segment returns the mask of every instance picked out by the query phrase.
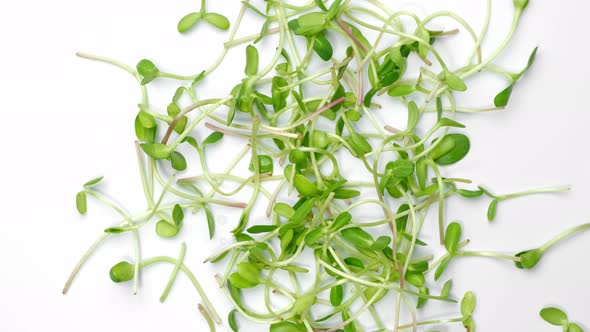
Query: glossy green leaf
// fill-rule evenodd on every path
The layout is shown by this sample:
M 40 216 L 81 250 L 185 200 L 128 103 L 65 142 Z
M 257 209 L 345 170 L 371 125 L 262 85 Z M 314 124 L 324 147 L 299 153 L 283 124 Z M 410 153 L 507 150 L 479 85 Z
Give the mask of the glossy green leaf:
M 253 282 L 244 278 L 238 273 L 234 273 L 230 275 L 229 280 L 235 287 L 242 289 L 252 288 L 257 286 L 259 282 Z
M 230 23 L 228 19 L 224 16 L 220 14 L 216 13 L 206 13 L 203 18 L 209 23 L 222 30 L 228 30 L 230 26 Z
M 339 188 L 334 191 L 334 198 L 337 199 L 349 199 L 360 196 L 360 191 L 356 190 Z
M 477 198 L 482 196 L 484 192 L 482 191 L 484 190 L 471 190 L 459 189 L 455 192 L 465 198 Z
M 167 145 L 159 143 L 142 143 L 141 146 L 142 150 L 150 157 L 156 160 L 168 159 L 169 158 L 172 151 L 171 147 Z
M 203 146 L 211 144 L 214 144 L 220 141 L 224 136 L 224 134 L 220 132 L 214 131 L 216 132 L 211 133 L 202 143 Z
M 124 282 L 129 281 L 133 279 L 135 274 L 135 266 L 128 262 L 122 261 L 113 266 L 110 270 L 109 275 L 111 280 L 116 283 Z
M 93 179 L 87 182 L 82 186 L 87 187 L 89 187 L 94 185 L 102 181 L 104 177 L 102 176 Z
M 433 160 L 440 165 L 450 165 L 455 163 L 463 159 L 468 153 L 470 149 L 470 140 L 466 135 L 458 133 L 455 133 L 444 136 L 442 146 L 445 141 L 452 141 L 452 149 L 441 156 Z M 436 149 L 437 151 L 438 146 L 430 152 L 434 154 Z
M 170 159 L 172 168 L 178 171 L 182 171 L 187 169 L 187 164 L 186 160 L 182 154 L 176 151 L 172 151 L 170 154 Z
M 196 23 L 202 19 L 202 17 L 201 13 L 197 12 L 193 12 L 184 16 L 178 23 L 177 28 L 180 33 L 182 33 L 186 32 L 192 28 Z
M 265 233 L 271 232 L 277 229 L 279 227 L 276 225 L 256 225 L 247 229 L 247 232 L 252 234 L 256 234 Z
M 423 274 L 421 273 L 411 272 L 407 272 L 405 276 L 406 281 L 412 285 L 418 288 L 420 288 L 424 286 L 425 282 L 425 278 Z
M 514 84 L 510 84 L 510 85 L 495 96 L 494 101 L 494 105 L 497 107 L 503 107 L 507 106 L 508 103 L 510 98 L 513 91 Z
M 342 303 L 344 292 L 343 287 L 342 285 L 339 285 L 332 287 L 330 291 L 330 302 L 332 306 L 337 307 Z
M 319 240 L 325 235 L 324 229 L 322 228 L 318 228 L 314 229 L 305 235 L 304 241 L 308 246 L 312 246 L 316 245 Z
M 236 320 L 236 316 L 237 310 L 235 309 L 231 311 L 230 312 L 228 315 L 228 323 L 230 327 L 233 332 L 238 332 L 238 326 Z
M 424 307 L 428 301 L 428 298 L 423 297 L 419 297 L 417 301 L 417 303 L 416 308 L 419 309 Z M 423 295 L 429 295 L 429 289 L 426 287 L 422 287 L 419 289 L 419 293 Z
M 567 332 L 584 332 L 584 331 L 578 324 L 574 323 L 569 323 L 567 327 Z
M 416 90 L 415 86 L 411 85 L 398 85 L 393 87 L 388 90 L 388 95 L 394 97 L 400 97 L 409 95 L 414 92 L 416 91 Z
M 321 59 L 325 61 L 329 61 L 332 58 L 333 54 L 333 50 L 332 45 L 331 45 L 329 40 L 326 38 L 324 34 L 321 33 L 317 35 L 313 45 L 313 48 L 316 53 Z
M 565 312 L 558 308 L 552 307 L 548 307 L 542 309 L 539 314 L 543 320 L 553 325 L 559 326 L 563 326 L 567 324 L 568 324 L 568 320 L 567 316 Z
M 255 46 L 249 45 L 246 48 L 246 61 L 245 74 L 248 76 L 253 76 L 257 74 L 258 73 L 259 61 L 259 55 L 258 51 Z
M 321 193 L 315 184 L 311 182 L 308 178 L 300 174 L 296 174 L 294 178 L 294 186 L 297 191 L 304 197 L 312 197 L 320 195 Z
M 308 36 L 314 35 L 324 30 L 327 19 L 327 13 L 317 12 L 313 12 L 311 13 L 305 14 L 296 19 L 289 21 L 288 26 L 290 30 L 297 35 Z
M 494 220 L 496 215 L 497 207 L 499 201 L 497 199 L 493 199 L 490 203 L 487 212 L 487 218 L 489 222 L 495 221 Z
M 259 155 L 257 156 L 258 162 L 258 172 L 261 174 L 272 174 L 273 172 L 273 160 L 270 156 L 266 155 Z M 255 171 L 254 166 L 251 161 L 249 168 L 250 171 Z
M 387 236 L 381 236 L 371 245 L 370 249 L 376 251 L 381 251 L 391 243 L 391 237 Z
M 452 257 L 451 256 L 447 256 L 439 265 L 435 271 L 435 274 L 434 278 L 436 282 L 440 277 L 441 277 L 445 270 L 448 265 L 452 259 Z
M 337 231 L 352 221 L 352 215 L 348 212 L 341 212 L 335 219 L 330 226 L 331 230 L 333 231 Z
M 393 177 L 398 178 L 406 178 L 414 173 L 415 165 L 412 161 L 404 159 L 399 159 L 395 161 L 389 162 L 386 166 L 386 171 L 393 175 Z
M 467 89 L 467 87 L 461 78 L 460 78 L 456 75 L 450 72 L 446 72 L 444 76 L 444 80 L 445 82 L 451 90 L 460 91 L 460 92 L 468 90 Z
M 445 247 L 450 254 L 454 254 L 458 247 L 461 237 L 462 232 L 461 225 L 456 222 L 451 222 L 447 227 L 445 234 L 444 241 Z
M 180 229 L 178 226 L 170 224 L 170 223 L 164 220 L 160 220 L 156 225 L 156 232 L 160 237 L 167 238 L 172 238 L 176 236 L 179 233 Z
M 419 121 L 420 116 L 420 112 L 417 105 L 414 101 L 410 101 L 408 105 L 408 120 L 406 132 L 413 132 L 417 125 Z
M 452 286 L 452 281 L 450 278 L 443 286 L 442 290 L 441 291 L 441 297 L 447 297 L 451 294 L 450 293 Z
M 273 211 L 279 215 L 280 216 L 287 218 L 291 218 L 295 214 L 295 210 L 290 206 L 288 204 L 282 203 L 276 203 L 273 207 Z
M 86 192 L 82 191 L 76 194 L 76 207 L 79 213 L 83 215 L 87 213 L 87 197 Z
M 173 208 L 172 215 L 173 220 L 176 226 L 177 226 L 181 225 L 184 219 L 184 212 L 182 208 L 179 204 L 175 204 Z
M 361 248 L 370 248 L 374 241 L 373 237 L 369 233 L 358 227 L 348 228 L 341 231 L 341 234 L 345 240 L 354 245 Z
M 207 207 L 204 207 L 208 226 L 209 238 L 212 239 L 213 239 L 215 232 L 215 227 L 216 225 L 214 216 L 211 210 Z
M 145 59 L 141 59 L 136 66 L 137 71 L 143 78 L 141 84 L 144 85 L 148 84 L 156 78 L 157 78 L 159 74 L 159 70 L 156 66 L 152 61 Z
M 523 251 L 514 256 L 521 258 L 521 262 L 515 262 L 516 266 L 521 269 L 531 269 L 536 266 L 543 256 L 544 252 L 540 249 L 535 249 L 531 250 Z

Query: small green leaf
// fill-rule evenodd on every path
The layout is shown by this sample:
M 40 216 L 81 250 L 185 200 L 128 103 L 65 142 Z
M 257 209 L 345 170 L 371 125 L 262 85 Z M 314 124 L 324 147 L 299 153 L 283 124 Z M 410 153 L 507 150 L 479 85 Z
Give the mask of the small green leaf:
M 441 291 L 441 297 L 447 297 L 451 294 L 450 293 L 452 286 L 452 279 L 449 279 L 443 286 L 442 290 Z
M 234 310 L 230 311 L 230 312 L 228 315 L 228 323 L 233 332 L 238 332 L 238 326 L 236 322 L 236 318 L 235 318 L 237 311 L 235 308 Z
M 584 330 L 577 324 L 573 323 L 569 323 L 567 327 L 567 332 L 584 332 Z
M 428 298 L 423 297 L 419 297 L 417 301 L 417 309 L 423 308 L 426 304 L 428 300 Z M 422 287 L 419 289 L 419 293 L 423 295 L 429 295 L 429 289 L 426 287 Z
M 497 209 L 498 201 L 497 199 L 493 199 L 490 203 L 487 212 L 487 218 L 489 222 L 490 222 L 494 221 L 496 214 Z
M 415 165 L 412 161 L 404 159 L 400 159 L 393 162 L 389 162 L 386 166 L 386 171 L 393 175 L 394 178 L 398 178 L 402 179 L 412 175 L 415 170 Z
M 249 45 L 246 48 L 246 61 L 245 74 L 248 76 L 253 76 L 257 74 L 258 73 L 259 61 L 259 55 L 258 51 L 255 46 Z
M 292 218 L 295 213 L 295 211 L 292 207 L 287 204 L 283 203 L 276 203 L 273 207 L 273 211 L 277 214 L 282 217 L 288 218 L 288 219 Z
M 314 229 L 310 232 L 306 234 L 304 238 L 304 242 L 309 246 L 315 246 L 320 239 L 325 235 L 324 229 L 320 228 L 315 228 L 317 229 Z
M 156 232 L 160 237 L 167 238 L 172 238 L 176 236 L 180 230 L 178 226 L 170 224 L 170 223 L 164 220 L 160 220 L 156 225 Z
M 415 86 L 411 85 L 398 85 L 393 87 L 388 90 L 388 95 L 394 97 L 399 97 L 406 96 L 412 93 L 416 90 Z
M 173 150 L 170 154 L 170 160 L 172 168 L 178 171 L 182 171 L 186 170 L 187 166 L 187 164 L 186 160 L 182 154 L 178 152 L 174 151 Z
M 482 196 L 483 194 L 483 190 L 471 190 L 459 189 L 455 192 L 465 198 L 477 198 Z
M 343 287 L 342 285 L 339 285 L 332 287 L 330 291 L 330 302 L 332 306 L 337 307 L 342 303 L 343 297 Z
M 184 213 L 182 208 L 179 204 L 175 204 L 173 208 L 172 215 L 173 220 L 176 226 L 178 226 L 182 224 L 184 217 Z
M 365 268 L 364 262 L 355 257 L 348 257 L 344 259 L 344 261 L 350 269 L 354 272 L 359 272 Z
M 266 155 L 259 155 L 257 156 L 258 162 L 258 172 L 261 174 L 272 174 L 273 172 L 273 160 L 270 156 Z M 249 168 L 250 171 L 255 171 L 253 163 L 251 161 Z
M 503 107 L 507 106 L 508 103 L 510 98 L 513 91 L 514 84 L 510 84 L 509 86 L 496 95 L 494 99 L 494 103 L 496 107 Z
M 451 90 L 460 91 L 460 92 L 468 90 L 467 89 L 467 87 L 461 78 L 460 78 L 456 75 L 452 73 L 447 71 L 444 75 L 444 80 L 445 82 Z
M 521 269 L 531 269 L 536 266 L 543 256 L 544 252 L 540 249 L 535 249 L 531 250 L 523 251 L 514 256 L 521 258 L 521 262 L 515 262 L 516 266 Z
M 279 227 L 276 225 L 256 225 L 247 229 L 247 232 L 253 234 L 266 233 L 271 232 L 277 229 Z
M 308 178 L 301 174 L 296 174 L 294 178 L 294 185 L 297 191 L 304 197 L 312 197 L 320 195 L 321 193 L 315 184 L 311 182 Z
M 234 273 L 230 275 L 229 280 L 232 284 L 234 286 L 237 288 L 241 289 L 252 288 L 258 285 L 258 282 L 252 282 L 248 280 L 247 280 L 239 274 L 238 273 Z
M 202 19 L 202 15 L 198 12 L 193 12 L 184 16 L 178 23 L 177 28 L 180 33 L 182 33 L 186 32 L 192 28 L 196 23 Z
M 160 160 L 169 158 L 172 151 L 171 147 L 164 144 L 158 143 L 142 143 L 141 146 L 142 150 L 149 156 L 155 160 Z
M 353 150 L 352 152 L 357 156 L 363 156 L 368 153 L 372 152 L 372 147 L 364 137 L 356 133 L 352 133 L 350 137 L 347 138 L 347 141 L 351 146 Z
M 360 196 L 360 191 L 349 189 L 337 188 L 339 189 L 334 190 L 334 199 L 348 199 Z
M 423 274 L 424 273 L 408 272 L 407 272 L 405 276 L 406 281 L 412 285 L 418 288 L 420 288 L 424 286 L 425 282 L 425 278 Z
M 329 40 L 326 38 L 324 34 L 321 33 L 317 35 L 313 45 L 313 48 L 316 53 L 321 59 L 325 61 L 329 61 L 332 58 L 333 54 L 333 50 L 332 45 L 331 45 Z
M 87 187 L 89 187 L 94 185 L 98 183 L 103 180 L 104 177 L 102 176 L 93 179 L 87 182 L 82 186 Z
M 209 238 L 212 239 L 213 239 L 215 232 L 215 225 L 216 227 L 214 215 L 208 207 L 205 207 L 205 212 L 208 226 Z
M 391 238 L 388 236 L 381 236 L 371 245 L 370 249 L 376 251 L 381 251 L 391 243 Z
M 370 248 L 374 241 L 373 237 L 368 233 L 362 229 L 358 227 L 348 228 L 341 231 L 341 235 L 343 236 L 345 240 L 358 247 L 363 248 Z
M 445 247 L 450 254 L 454 254 L 456 252 L 461 236 L 462 231 L 461 229 L 461 225 L 456 222 L 453 222 L 448 225 L 446 230 L 444 239 Z
M 129 281 L 133 279 L 135 274 L 135 266 L 128 262 L 122 261 L 113 266 L 110 270 L 109 275 L 111 280 L 116 283 L 124 282 Z
M 452 257 L 451 256 L 447 256 L 440 264 L 435 271 L 435 275 L 434 278 L 436 282 L 442 275 L 444 271 L 452 259 Z
M 409 132 L 413 132 L 417 125 L 419 121 L 420 113 L 417 105 L 414 101 L 410 101 L 408 105 L 408 122 L 406 131 Z
M 202 143 L 203 147 L 205 145 L 214 144 L 221 140 L 224 136 L 224 134 L 220 132 L 215 131 L 206 138 Z
M 317 12 L 313 12 L 311 13 L 305 14 L 296 19 L 289 21 L 288 25 L 289 29 L 293 31 L 297 35 L 310 36 L 318 33 L 324 30 L 327 22 L 327 13 Z
M 454 120 L 447 118 L 442 118 L 438 121 L 437 125 L 440 127 L 448 127 L 465 128 L 465 125 L 462 124 Z
M 297 324 L 287 321 L 283 321 L 281 322 L 272 324 L 270 327 L 269 332 L 306 332 L 307 330 L 303 324 Z
M 110 227 L 104 230 L 105 233 L 114 234 L 118 234 L 122 233 L 126 231 L 124 228 L 120 227 Z
M 470 143 L 469 139 L 466 135 L 458 133 L 453 133 L 445 136 L 442 143 L 434 149 L 429 154 L 434 160 L 438 164 L 444 166 L 453 164 L 463 159 L 468 153 L 470 149 Z M 449 142 L 452 148 L 443 154 L 439 156 L 438 155 L 436 159 L 432 156 L 438 154 L 439 147 L 442 150 L 448 148 Z
M 561 326 L 568 324 L 568 319 L 566 313 L 560 309 L 553 307 L 548 307 L 542 309 L 539 314 L 540 314 L 541 318 L 552 325 Z
M 87 213 L 87 196 L 85 192 L 84 191 L 80 191 L 82 192 L 77 193 L 76 198 L 76 207 L 79 213 L 83 215 Z
M 466 292 L 462 300 L 461 301 L 461 313 L 465 319 L 466 318 L 471 317 L 472 314 L 475 308 L 476 302 L 476 298 L 474 294 L 470 291 Z
M 140 84 L 145 85 L 149 83 L 155 79 L 159 74 L 159 70 L 152 61 L 145 59 L 141 59 L 136 66 L 137 71 L 143 78 L 142 83 Z
M 343 212 L 337 216 L 330 226 L 331 230 L 333 231 L 337 231 L 349 223 L 352 219 L 352 215 L 348 212 Z
M 239 275 L 245 279 L 252 283 L 258 283 L 259 281 L 260 271 L 257 267 L 250 263 L 243 262 L 243 263 L 238 264 L 237 270 Z
M 216 13 L 209 13 L 205 14 L 204 19 L 209 23 L 222 30 L 228 30 L 230 26 L 230 22 L 229 21 L 226 17 L 220 14 Z

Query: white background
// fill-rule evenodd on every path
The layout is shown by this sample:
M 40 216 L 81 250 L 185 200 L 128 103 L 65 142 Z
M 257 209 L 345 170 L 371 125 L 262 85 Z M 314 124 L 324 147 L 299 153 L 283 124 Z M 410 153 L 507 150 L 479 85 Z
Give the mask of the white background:
M 117 69 L 75 58 L 74 52 L 81 51 L 111 56 L 133 65 L 143 57 L 154 59 L 168 71 L 194 73 L 211 64 L 228 35 L 203 26 L 185 37 L 175 31 L 178 19 L 198 6 L 197 1 L 180 0 L 160 1 L 99 1 L 1 1 L 0 6 L 0 110 L 2 117 L 0 179 L 2 209 L 0 237 L 0 331 L 204 331 L 205 323 L 196 310 L 197 297 L 185 277 L 178 280 L 166 305 L 156 301 L 170 271 L 167 267 L 145 271 L 139 296 L 132 296 L 128 286 L 111 284 L 107 270 L 112 264 L 131 255 L 129 237 L 113 239 L 89 261 L 67 296 L 60 295 L 64 280 L 80 255 L 101 231 L 115 222 L 115 215 L 90 202 L 90 215 L 80 219 L 74 209 L 74 196 L 82 183 L 97 175 L 106 175 L 105 189 L 134 212 L 143 208 L 133 146 L 133 121 L 140 94 L 133 79 Z M 508 108 L 500 112 L 458 117 L 468 127 L 473 147 L 469 157 L 451 172 L 503 192 L 560 184 L 572 185 L 574 190 L 568 194 L 536 196 L 500 204 L 497 221 L 491 226 L 485 220 L 486 200 L 470 204 L 453 199 L 448 218 L 460 220 L 466 227 L 466 236 L 472 239 L 472 248 L 512 252 L 536 246 L 573 225 L 590 221 L 590 160 L 587 145 L 588 110 L 587 19 L 590 2 L 574 0 L 556 2 L 532 0 L 515 38 L 499 62 L 514 70 L 522 67 L 532 47 L 541 46 L 535 67 L 517 87 Z M 474 289 L 479 299 L 475 318 L 480 331 L 557 331 L 539 319 L 538 312 L 544 305 L 561 305 L 576 320 L 590 328 L 590 286 L 589 234 L 583 234 L 555 248 L 532 273 L 519 271 L 509 263 L 477 259 L 464 259 L 452 265 L 446 276 L 454 276 L 455 294 Z M 189 247 L 187 260 L 225 317 L 229 305 L 212 281 L 213 269 L 199 262 L 221 244 L 208 242 L 204 222 L 191 224 L 183 233 Z M 479 28 L 483 19 L 484 1 L 462 0 L 429 0 L 414 8 L 420 15 L 439 9 L 455 10 Z M 495 0 L 493 25 L 489 42 L 484 45 L 484 53 L 498 44 L 506 32 L 512 13 L 511 0 Z M 464 100 L 469 104 L 488 106 L 503 83 L 486 83 Z M 159 241 L 149 237 L 143 243 L 144 255 L 177 254 L 179 243 Z M 234 82 L 225 80 L 223 74 L 242 69 L 242 51 L 216 79 L 208 91 L 227 92 Z M 235 18 L 240 1 L 210 1 L 209 8 Z M 235 221 L 220 212 L 220 233 L 228 230 Z M 242 35 L 259 30 L 251 24 Z M 400 2 L 391 1 L 393 9 Z M 155 87 L 169 87 L 164 82 Z

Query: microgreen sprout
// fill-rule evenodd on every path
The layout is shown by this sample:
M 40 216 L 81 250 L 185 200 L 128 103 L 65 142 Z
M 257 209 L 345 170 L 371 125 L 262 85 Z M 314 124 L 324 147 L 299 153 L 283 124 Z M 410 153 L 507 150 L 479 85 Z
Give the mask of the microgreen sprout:
M 130 214 L 99 192 L 101 177 L 87 182 L 76 196 L 77 212 L 87 214 L 89 196 L 117 212 L 123 219 L 107 229 L 83 255 L 64 287 L 64 295 L 85 262 L 109 237 L 132 231 L 134 262 L 123 261 L 112 266 L 109 276 L 115 283 L 134 281 L 136 293 L 142 269 L 162 262 L 174 266 L 160 299 L 165 302 L 179 273 L 187 275 L 203 303 L 197 306 L 213 332 L 222 321 L 200 284 L 184 262 L 186 247 L 183 242 L 178 258 L 164 256 L 142 259 L 139 250 L 139 234 L 148 228 L 167 241 L 174 241 L 186 223 L 206 223 L 210 239 L 217 233 L 213 205 L 241 210 L 231 234 L 236 241 L 210 255 L 204 262 L 224 265 L 223 273 L 214 277 L 234 307 L 227 319 L 230 329 L 238 331 L 237 319 L 265 324 L 271 332 L 326 331 L 403 331 L 438 325 L 462 326 L 475 332 L 475 294 L 467 291 L 460 301 L 451 294 L 452 280 L 440 280 L 449 265 L 463 257 L 478 257 L 502 260 L 523 269 L 532 269 L 547 250 L 571 235 L 590 229 L 590 224 L 577 226 L 539 247 L 512 255 L 494 251 L 467 250 L 472 240 L 464 239 L 463 222 L 446 220 L 455 212 L 446 208 L 447 199 L 458 196 L 470 200 L 489 197 L 488 220 L 496 220 L 499 202 L 528 195 L 566 191 L 570 188 L 554 187 L 495 196 L 487 187 L 463 188 L 473 184 L 470 179 L 447 176 L 447 168 L 469 158 L 472 147 L 465 114 L 506 108 L 518 81 L 521 85 L 538 54 L 535 47 L 524 70 L 513 74 L 494 64 L 512 40 L 529 1 L 514 0 L 513 21 L 503 42 L 487 54 L 481 49 L 489 30 L 492 0 L 486 0 L 486 21 L 479 35 L 461 16 L 444 10 L 422 19 L 410 11 L 395 11 L 379 1 L 316 0 L 297 6 L 282 0 L 265 1 L 266 7 L 244 0 L 219 59 L 196 74 L 183 76 L 162 71 L 153 60 L 141 59 L 134 68 L 109 58 L 79 53 L 81 57 L 110 64 L 129 72 L 137 81 L 142 96 L 133 125 L 139 172 L 146 203 L 146 210 Z M 470 80 L 484 70 L 499 73 L 508 79 L 508 86 L 496 96 L 493 107 L 468 108 L 461 106 L 454 96 L 470 89 Z M 239 46 L 246 65 L 233 78 L 223 77 L 225 91 L 208 99 L 197 97 L 205 78 L 211 81 L 228 53 Z M 443 38 L 465 32 L 474 42 L 464 65 L 452 66 L 438 48 Z M 208 11 L 204 0 L 199 11 L 187 14 L 178 22 L 178 31 L 185 34 L 204 21 L 224 31 L 231 27 L 227 17 Z M 179 83 L 169 102 L 161 106 L 149 103 L 148 84 L 161 77 Z M 208 158 L 212 149 L 222 149 L 226 136 L 244 147 L 222 165 Z M 556 309 L 543 309 L 541 317 L 574 332 L 582 330 Z M 258 34 L 237 37 L 247 12 L 264 19 Z M 423 233 L 432 209 L 436 206 L 438 239 L 432 242 Z M 456 316 L 436 316 L 433 301 L 455 304 Z M 433 30 L 432 25 L 445 17 L 457 23 L 460 29 Z M 407 123 L 392 123 L 387 114 L 391 111 L 407 113 Z M 396 298 L 386 317 L 378 313 L 388 294 Z M 263 301 L 251 306 L 248 291 L 262 293 Z M 346 179 L 343 166 L 366 178 Z M 380 101 L 393 100 L 401 107 L 389 111 Z M 177 180 L 175 172 L 200 171 Z M 263 202 L 267 213 L 259 216 L 255 207 Z M 247 202 L 234 201 L 238 194 L 250 197 Z M 379 212 L 379 217 L 367 218 L 366 211 Z M 364 326 L 368 317 L 374 326 Z M 417 78 L 409 69 L 418 68 Z

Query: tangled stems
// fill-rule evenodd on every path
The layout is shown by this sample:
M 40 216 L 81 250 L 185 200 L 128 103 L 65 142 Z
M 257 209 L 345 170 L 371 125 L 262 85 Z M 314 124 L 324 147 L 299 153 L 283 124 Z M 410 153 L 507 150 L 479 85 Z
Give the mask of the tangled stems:
M 232 232 L 236 241 L 205 259 L 206 263 L 226 264 L 223 275 L 216 277 L 239 314 L 252 321 L 268 324 L 271 331 L 361 331 L 360 319 L 368 315 L 380 331 L 416 330 L 421 326 L 462 322 L 467 327 L 473 326 L 471 314 L 475 305 L 473 293 L 467 293 L 461 301 L 461 318 L 422 320 L 423 311 L 431 301 L 456 302 L 445 283 L 439 296 L 437 282 L 452 258 L 471 256 L 507 260 L 525 269 L 534 266 L 544 251 L 570 235 L 588 228 L 586 224 L 563 234 L 538 249 L 525 251 L 513 256 L 495 252 L 466 250 L 470 240 L 461 240 L 461 224 L 447 221 L 446 199 L 455 195 L 472 200 L 484 195 L 492 200 L 487 217 L 493 221 L 499 201 L 534 194 L 568 190 L 560 187 L 497 195 L 480 186 L 470 190 L 471 180 L 448 176 L 445 168 L 467 157 L 471 144 L 456 114 L 504 109 L 516 83 L 534 62 L 535 50 L 526 68 L 515 75 L 493 64 L 512 39 L 526 5 L 516 0 L 513 24 L 503 43 L 489 55 L 484 55 L 481 45 L 489 29 L 492 2 L 487 0 L 484 26 L 478 35 L 466 19 L 445 10 L 421 19 L 410 11 L 394 11 L 376 0 L 358 4 L 348 1 L 312 1 L 300 7 L 278 0 L 267 1 L 266 11 L 245 0 L 219 58 L 197 75 L 178 75 L 161 71 L 151 60 L 143 59 L 133 68 L 111 59 L 81 54 L 85 58 L 110 63 L 132 74 L 140 84 L 143 98 L 135 121 L 136 149 L 147 210 L 131 217 L 90 187 L 99 181 L 90 181 L 75 198 L 79 213 L 86 214 L 86 196 L 94 197 L 122 215 L 124 222 L 108 229 L 83 256 L 68 281 L 64 293 L 85 261 L 110 235 L 128 231 L 141 232 L 156 218 L 156 233 L 162 238 L 174 238 L 192 213 L 203 210 L 211 238 L 215 237 L 215 216 L 208 205 L 214 204 L 243 210 Z M 198 307 L 213 331 L 221 320 L 192 273 L 184 266 L 185 244 L 177 259 L 162 256 L 142 261 L 137 249 L 135 265 L 123 262 L 113 266 L 111 277 L 116 283 L 138 278 L 141 269 L 161 261 L 175 265 L 160 300 L 165 301 L 180 270 L 188 275 L 205 304 Z M 494 100 L 495 107 L 467 108 L 457 104 L 454 94 L 467 90 L 466 80 L 484 69 L 505 76 L 511 85 Z M 244 72 L 236 75 L 237 85 L 218 96 L 198 100 L 197 95 L 202 79 L 211 79 L 232 48 L 248 43 Z M 463 67 L 451 68 L 437 45 L 443 37 L 465 31 L 474 42 Z M 172 79 L 181 82 L 164 114 L 148 104 L 147 87 L 153 79 Z M 218 149 L 226 134 L 244 142 L 244 146 L 221 172 L 219 163 L 209 161 L 208 150 Z M 204 2 L 199 12 L 190 13 L 179 21 L 179 31 L 185 33 L 203 19 L 223 30 L 230 27 L 217 13 L 207 13 Z M 422 239 L 431 205 L 437 204 L 439 241 L 446 252 L 434 259 L 436 252 Z M 239 37 L 238 32 L 249 11 L 265 20 L 260 33 Z M 381 123 L 375 112 L 407 112 L 407 124 Z M 376 309 L 389 292 L 396 297 L 393 314 L 382 320 Z M 264 292 L 264 304 L 251 310 L 242 292 L 253 288 Z M 277 34 L 269 61 L 260 62 L 258 42 Z M 431 31 L 428 26 L 442 18 L 452 19 L 460 29 Z M 372 178 L 350 181 L 342 175 L 347 168 L 363 170 Z M 402 105 L 399 109 L 382 108 L 377 98 L 392 98 Z M 177 178 L 174 173 L 186 171 L 189 163 L 196 163 L 199 174 Z M 420 77 L 407 77 L 406 68 L 418 59 Z M 361 214 L 375 208 L 383 214 L 373 220 L 363 220 Z M 257 215 L 254 207 L 264 199 L 266 217 Z M 331 306 L 328 316 L 316 317 L 317 307 Z M 229 201 L 247 189 L 247 203 Z M 347 45 L 346 54 L 337 54 L 331 43 Z M 281 297 L 289 303 L 277 310 L 273 298 Z M 186 158 L 179 147 L 185 146 L 197 157 Z M 250 175 L 236 174 L 244 160 Z M 435 121 L 422 115 L 427 112 L 437 112 Z M 156 185 L 162 188 L 159 197 L 154 197 Z M 163 204 L 164 193 L 174 204 Z M 373 31 L 377 36 L 373 41 L 366 38 Z M 306 276 L 313 284 L 301 283 Z M 434 272 L 434 283 L 427 279 Z

